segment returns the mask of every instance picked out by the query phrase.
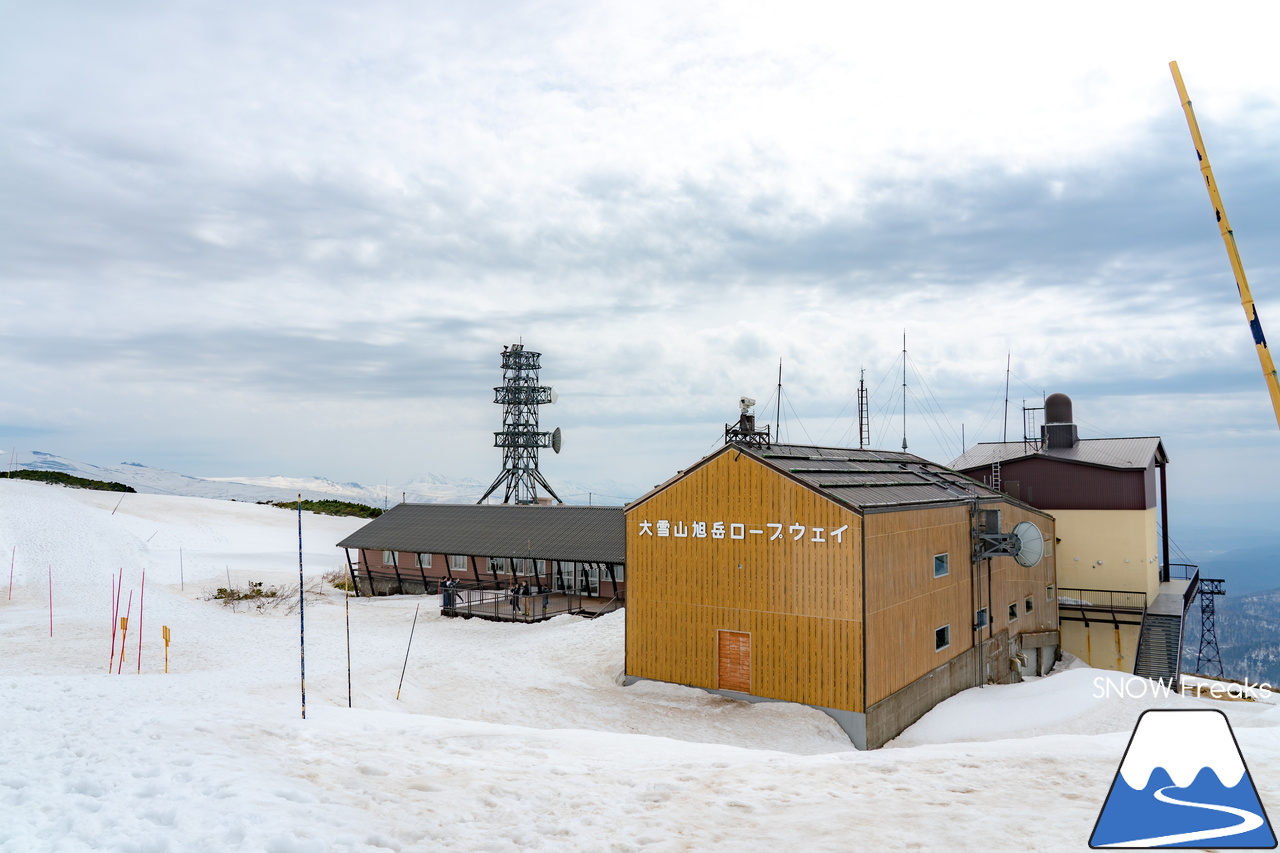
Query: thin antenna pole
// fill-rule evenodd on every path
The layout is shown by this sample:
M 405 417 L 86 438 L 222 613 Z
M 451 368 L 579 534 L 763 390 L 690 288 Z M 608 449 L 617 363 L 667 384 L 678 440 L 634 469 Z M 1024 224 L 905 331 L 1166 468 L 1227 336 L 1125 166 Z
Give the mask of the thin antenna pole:
M 902 452 L 906 453 L 906 329 L 902 329 Z
M 305 603 L 303 567 L 302 512 L 302 502 L 301 495 L 299 492 L 297 502 L 298 536 L 299 558 L 299 576 L 300 580 L 299 599 L 300 629 L 300 678 L 301 700 L 301 718 L 306 720 L 305 686 Z
M 1009 386 L 1011 367 L 1011 351 L 1007 355 L 1006 380 L 1006 384 L 1004 400 L 1004 417 L 1002 443 L 1007 443 L 1007 426 L 1009 395 Z
M 779 370 L 778 375 L 775 423 L 775 441 L 781 443 L 780 424 L 781 396 L 782 394 L 782 360 L 780 357 L 779 362 Z
M 415 612 L 413 622 L 411 626 L 411 634 L 406 649 L 406 654 L 404 664 L 402 668 L 402 673 L 395 700 L 399 701 L 404 678 L 407 670 L 407 664 L 413 637 L 416 626 L 416 621 L 420 604 L 415 606 Z

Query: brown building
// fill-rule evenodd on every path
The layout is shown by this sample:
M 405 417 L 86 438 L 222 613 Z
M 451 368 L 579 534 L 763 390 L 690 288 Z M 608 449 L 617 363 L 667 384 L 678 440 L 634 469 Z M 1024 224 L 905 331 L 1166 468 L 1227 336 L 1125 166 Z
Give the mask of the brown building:
M 977 444 L 951 463 L 952 468 L 1055 516 L 1063 649 L 1097 667 L 1125 671 L 1165 680 L 1179 678 L 1186 611 L 1197 592 L 1199 582 L 1195 565 L 1170 563 L 1166 479 L 1168 457 L 1159 436 L 1081 439 L 1073 419 L 1072 401 L 1062 393 L 1046 398 L 1044 426 L 1039 440 Z
M 690 685 L 753 701 L 778 700 L 809 704 L 833 715 L 860 749 L 880 747 L 939 702 L 970 686 L 1048 672 L 1058 644 L 1052 517 L 910 453 L 731 442 L 625 508 L 628 567 L 626 677 Z M 996 539 L 1008 550 L 1024 539 L 1023 560 L 1039 549 L 1045 556 L 1029 567 L 1010 556 L 978 557 Z M 1005 534 L 1020 522 L 1032 522 L 1039 533 L 981 538 L 978 530 L 996 523 Z
M 403 502 L 338 543 L 345 551 L 351 578 L 358 595 L 375 595 L 436 593 L 442 581 L 453 580 L 468 594 L 450 600 L 470 604 L 500 603 L 500 597 L 480 594 L 485 590 L 496 590 L 527 582 L 533 588 L 543 587 L 556 597 L 556 603 L 575 611 L 599 612 L 607 602 L 620 603 L 625 596 L 625 547 L 622 508 L 581 506 L 412 504 Z M 557 606 L 548 615 L 566 611 Z M 494 616 L 502 613 L 501 607 L 494 606 Z M 565 595 L 573 599 L 565 606 Z

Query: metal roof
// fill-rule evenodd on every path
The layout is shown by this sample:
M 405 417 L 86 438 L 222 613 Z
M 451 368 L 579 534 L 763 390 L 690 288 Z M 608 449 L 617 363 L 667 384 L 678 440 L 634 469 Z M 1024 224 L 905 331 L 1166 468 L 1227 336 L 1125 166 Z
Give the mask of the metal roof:
M 1006 496 L 952 470 L 905 452 L 774 444 L 762 446 L 731 444 L 712 453 L 703 463 L 731 448 L 758 459 L 764 464 L 841 504 L 863 510 L 876 510 L 936 504 L 949 504 L 978 498 L 982 500 L 1010 500 Z M 684 476 L 686 470 L 627 507 L 630 509 Z
M 516 557 L 569 561 L 623 563 L 625 559 L 625 525 L 622 507 L 422 504 L 404 503 L 396 506 L 338 543 L 339 547 L 473 556 Z
M 957 470 L 969 470 L 989 466 L 998 459 L 1002 463 L 1025 458 L 1040 457 L 1074 463 L 1125 470 L 1134 469 L 1144 470 L 1155 462 L 1166 462 L 1167 458 L 1159 437 L 1135 437 L 1126 438 L 1081 439 L 1071 448 L 1048 448 L 1037 450 L 1024 442 L 986 443 L 975 445 L 951 463 L 950 467 Z

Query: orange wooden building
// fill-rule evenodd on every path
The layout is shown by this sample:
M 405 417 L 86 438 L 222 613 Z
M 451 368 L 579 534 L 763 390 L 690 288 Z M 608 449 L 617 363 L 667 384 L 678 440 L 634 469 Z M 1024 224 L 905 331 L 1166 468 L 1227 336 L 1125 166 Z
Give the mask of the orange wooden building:
M 628 683 L 648 679 L 694 686 L 753 701 L 781 700 L 812 705 L 834 716 L 859 748 L 879 748 L 943 699 L 971 686 L 1048 672 L 1057 656 L 1058 634 L 1052 517 L 950 470 L 905 453 L 784 445 L 729 443 L 625 508 L 628 587 L 625 671 Z M 977 532 L 998 523 L 1000 533 L 1029 520 L 1043 534 L 1027 545 L 1045 555 L 1030 567 L 1009 556 L 979 557 L 990 545 Z

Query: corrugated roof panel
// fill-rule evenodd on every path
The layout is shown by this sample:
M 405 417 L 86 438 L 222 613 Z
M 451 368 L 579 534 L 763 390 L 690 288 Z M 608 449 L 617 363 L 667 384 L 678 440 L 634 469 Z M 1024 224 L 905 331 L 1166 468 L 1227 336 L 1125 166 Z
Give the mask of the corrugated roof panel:
M 506 557 L 525 557 L 567 561 L 624 563 L 625 559 L 625 524 L 622 507 L 418 504 L 400 504 L 338 543 L 339 547 L 429 553 Z

